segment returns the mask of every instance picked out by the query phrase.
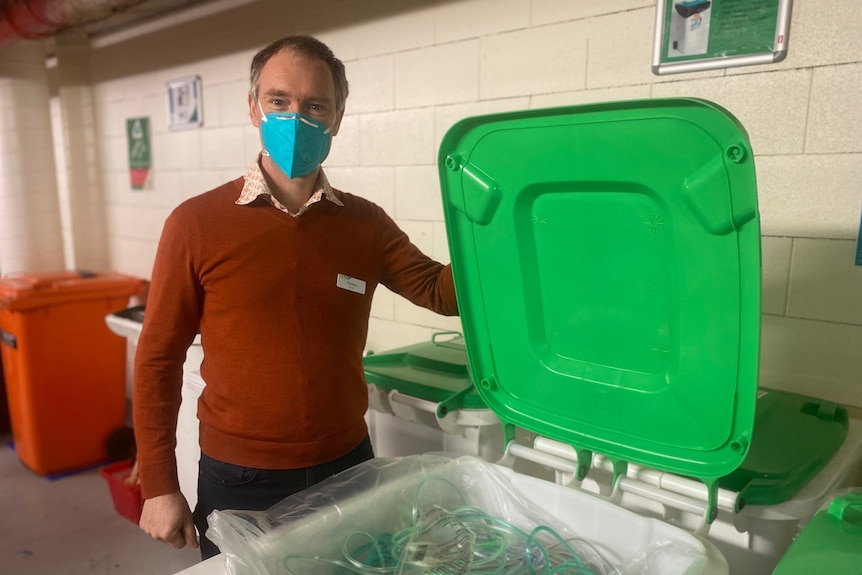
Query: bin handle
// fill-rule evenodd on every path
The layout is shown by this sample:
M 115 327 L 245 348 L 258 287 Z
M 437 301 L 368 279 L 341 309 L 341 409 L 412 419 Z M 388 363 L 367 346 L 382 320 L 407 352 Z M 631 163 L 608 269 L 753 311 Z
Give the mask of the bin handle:
M 444 331 L 442 332 L 436 332 L 432 334 L 431 340 L 432 344 L 439 346 L 445 346 L 460 337 L 464 337 L 462 333 L 457 331 Z M 449 335 L 456 336 L 448 340 L 439 343 L 437 338 Z
M 858 493 L 849 493 L 842 496 L 838 497 L 831 502 L 828 509 L 828 514 L 836 518 L 841 521 L 844 521 L 858 525 L 862 528 L 862 492 Z
M 398 391 L 394 389 L 389 392 L 389 398 L 390 402 L 394 402 L 432 414 L 436 414 L 437 408 L 437 404 L 426 400 L 398 392 Z
M 13 334 L 4 330 L 0 330 L 0 343 L 4 344 L 8 346 L 13 349 L 18 349 L 17 337 Z

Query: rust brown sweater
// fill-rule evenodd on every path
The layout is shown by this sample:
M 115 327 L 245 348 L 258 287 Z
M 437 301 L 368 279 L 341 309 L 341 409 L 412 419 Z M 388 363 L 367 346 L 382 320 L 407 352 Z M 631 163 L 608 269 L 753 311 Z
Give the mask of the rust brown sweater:
M 175 432 L 182 387 L 182 367 L 187 349 L 199 328 L 204 355 L 200 373 L 207 384 L 198 403 L 201 450 L 209 456 L 238 465 L 263 468 L 307 467 L 335 459 L 354 448 L 366 434 L 367 391 L 361 360 L 366 339 L 372 296 L 379 283 L 419 305 L 449 316 L 457 313 L 451 269 L 424 256 L 381 208 L 366 200 L 335 190 L 343 205 L 320 201 L 299 217 L 293 217 L 260 200 L 246 206 L 235 205 L 244 181 L 240 178 L 179 205 L 167 219 L 157 253 L 142 331 L 136 351 L 133 407 L 143 497 L 148 498 L 178 490 L 175 454 Z

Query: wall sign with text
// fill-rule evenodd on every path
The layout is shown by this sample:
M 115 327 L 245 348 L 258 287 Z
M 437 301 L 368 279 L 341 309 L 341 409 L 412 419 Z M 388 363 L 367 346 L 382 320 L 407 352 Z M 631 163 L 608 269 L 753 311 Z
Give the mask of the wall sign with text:
M 132 190 L 140 190 L 144 188 L 151 165 L 151 155 L 149 125 L 149 117 L 127 118 L 126 123 L 127 146 Z
M 792 0 L 657 0 L 656 19 L 652 63 L 652 72 L 658 75 L 780 62 L 787 55 Z
M 173 130 L 199 127 L 203 124 L 202 93 L 201 77 L 196 75 L 168 82 L 167 87 L 168 127 Z

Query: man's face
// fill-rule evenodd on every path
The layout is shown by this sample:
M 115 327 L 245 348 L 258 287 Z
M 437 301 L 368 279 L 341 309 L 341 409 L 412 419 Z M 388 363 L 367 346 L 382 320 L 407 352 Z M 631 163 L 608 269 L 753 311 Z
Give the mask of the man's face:
M 266 63 L 261 71 L 259 83 L 258 98 L 264 114 L 276 112 L 287 113 L 300 113 L 308 117 L 322 122 L 331 129 L 332 136 L 336 135 L 340 126 L 343 110 L 336 113 L 335 86 L 330 69 L 324 62 L 299 56 L 287 50 L 283 50 L 276 54 Z M 250 115 L 254 126 L 260 128 L 261 112 L 256 101 L 249 95 Z

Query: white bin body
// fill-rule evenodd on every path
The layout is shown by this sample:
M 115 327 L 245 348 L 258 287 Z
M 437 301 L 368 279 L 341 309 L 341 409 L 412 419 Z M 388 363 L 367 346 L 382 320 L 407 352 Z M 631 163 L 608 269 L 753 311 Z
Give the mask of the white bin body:
M 206 384 L 196 369 L 185 373 L 182 394 L 182 401 L 178 417 L 177 428 L 177 441 L 176 452 L 178 477 L 181 491 L 186 498 L 190 506 L 193 510 L 197 502 L 197 489 L 198 465 L 200 457 L 199 436 L 199 422 L 197 416 L 197 401 Z
M 757 575 L 761 573 L 771 573 L 802 529 L 825 504 L 832 499 L 836 491 L 855 484 L 862 462 L 862 421 L 850 419 L 847 436 L 839 451 L 819 473 L 789 501 L 773 506 L 749 505 L 736 515 L 720 514 L 720 524 L 710 532 L 710 538 L 727 558 L 735 575 Z
M 771 573 L 802 528 L 836 491 L 854 484 L 862 467 L 862 421 L 850 419 L 847 436 L 839 451 L 821 471 L 791 499 L 781 504 L 770 506 L 749 505 L 736 513 L 720 508 L 718 516 L 709 529 L 707 539 L 716 546 L 726 558 L 732 575 L 761 575 Z M 666 521 L 693 532 L 701 524 L 701 518 L 669 507 L 632 493 L 624 493 L 621 502 L 622 506 L 646 517 L 653 517 Z M 595 466 L 581 486 L 586 490 L 607 495 L 611 492 L 612 474 Z M 556 481 L 565 484 L 571 482 L 571 475 L 559 474 Z
M 356 530 L 372 533 L 388 532 L 401 526 L 410 511 L 399 503 L 411 498 L 431 474 L 450 478 L 460 487 L 469 486 L 464 492 L 465 504 L 474 505 L 496 518 L 511 513 L 517 516 L 522 505 L 500 503 L 498 489 L 491 478 L 467 458 L 460 458 L 446 465 L 446 471 L 424 470 L 400 475 L 397 480 L 377 482 L 373 488 L 362 491 L 285 525 L 275 527 L 244 540 L 241 551 L 233 557 L 254 557 L 253 561 L 242 560 L 232 563 L 238 575 L 280 573 L 281 561 L 286 554 L 311 552 L 320 557 L 340 556 L 342 540 Z M 513 485 L 514 497 L 524 500 L 531 512 L 548 517 L 558 526 L 568 530 L 564 535 L 588 541 L 612 563 L 618 565 L 640 559 L 661 546 L 664 551 L 650 555 L 649 566 L 639 571 L 639 575 L 723 575 L 729 573 L 726 560 L 711 544 L 679 528 L 658 520 L 641 516 L 588 493 L 518 473 L 499 465 L 492 465 Z M 183 575 L 222 575 L 225 571 L 224 558 L 217 556 L 182 572 Z M 322 566 L 319 573 L 331 573 L 331 566 Z
M 369 409 L 366 418 L 376 457 L 395 457 L 433 452 L 446 453 L 453 456 L 472 455 L 494 463 L 503 456 L 504 440 L 501 425 L 496 415 L 489 409 L 466 409 L 454 410 L 441 419 L 436 414 L 437 404 L 432 402 L 369 384 Z

